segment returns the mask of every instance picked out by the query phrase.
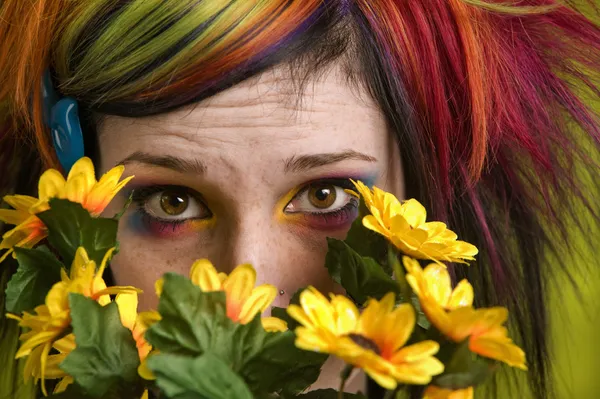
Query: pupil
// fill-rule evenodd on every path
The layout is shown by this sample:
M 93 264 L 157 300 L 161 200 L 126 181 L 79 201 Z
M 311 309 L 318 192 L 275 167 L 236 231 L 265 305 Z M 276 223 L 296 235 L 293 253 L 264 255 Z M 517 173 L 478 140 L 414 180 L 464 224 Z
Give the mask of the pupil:
M 325 201 L 331 193 L 329 189 L 319 189 L 316 194 L 316 198 L 320 201 Z
M 336 192 L 334 186 L 329 185 L 327 186 L 315 186 L 310 188 L 309 195 L 309 200 L 313 206 L 322 209 L 328 208 L 334 204 L 336 199 Z
M 169 192 L 165 192 L 161 197 L 161 207 L 167 214 L 172 215 L 178 215 L 182 213 L 187 209 L 188 205 L 188 199 L 186 195 L 181 195 L 178 193 Z

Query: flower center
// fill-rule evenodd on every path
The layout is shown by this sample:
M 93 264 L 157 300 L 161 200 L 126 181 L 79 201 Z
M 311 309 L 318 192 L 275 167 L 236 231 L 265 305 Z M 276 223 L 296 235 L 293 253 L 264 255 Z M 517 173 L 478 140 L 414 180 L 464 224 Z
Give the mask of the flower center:
M 349 334 L 348 337 L 355 343 L 365 349 L 370 350 L 377 354 L 377 355 L 381 355 L 381 353 L 380 349 L 376 343 L 368 338 L 358 334 Z

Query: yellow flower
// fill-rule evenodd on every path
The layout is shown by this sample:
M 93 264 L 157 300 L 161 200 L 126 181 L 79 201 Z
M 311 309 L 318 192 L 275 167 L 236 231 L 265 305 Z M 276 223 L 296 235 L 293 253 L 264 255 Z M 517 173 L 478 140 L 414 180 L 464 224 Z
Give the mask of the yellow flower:
M 398 383 L 415 384 L 428 384 L 433 376 L 442 373 L 444 369 L 443 364 L 433 356 L 439 349 L 439 344 L 429 340 L 404 347 L 414 328 L 416 321 L 415 311 L 410 304 L 402 304 L 395 308 L 395 297 L 393 293 L 388 294 L 380 301 L 370 299 L 364 311 L 360 315 L 356 306 L 345 296 L 331 294 L 330 301 L 313 287 L 310 287 L 300 295 L 300 305 L 290 305 L 287 313 L 302 325 L 296 329 L 296 346 L 305 350 L 332 354 L 339 357 L 349 364 L 361 368 L 381 386 L 389 390 L 395 389 Z
M 150 326 L 161 319 L 160 313 L 153 311 L 148 311 L 137 314 L 138 298 L 136 293 L 125 292 L 117 295 L 115 301 L 119 308 L 119 312 L 122 325 L 129 329 L 132 333 L 137 348 L 140 361 L 140 365 L 138 368 L 138 374 L 149 381 L 155 378 L 147 366 L 146 361 L 153 347 L 146 341 L 144 335 Z
M 45 304 L 36 307 L 33 314 L 24 312 L 22 317 L 10 314 L 6 316 L 19 321 L 19 326 L 30 329 L 19 337 L 23 342 L 16 354 L 16 359 L 28 356 L 29 366 L 25 378 L 33 377 L 42 380 L 42 392 L 47 395 L 44 383 L 45 379 L 58 372 L 57 367 L 61 355 L 68 353 L 69 341 L 64 339 L 67 335 L 71 322 L 69 298 L 69 293 L 77 293 L 95 300 L 103 306 L 110 303 L 110 295 L 128 292 L 133 293 L 140 292 L 134 287 L 107 287 L 102 277 L 105 267 L 113 252 L 114 248 L 106 252 L 98 271 L 94 261 L 90 260 L 84 248 L 79 247 L 71 267 L 70 277 L 62 270 L 62 281 L 57 283 L 51 288 L 46 297 Z M 54 347 L 62 354 L 49 356 L 50 351 Z M 61 373 L 57 378 L 65 378 Z
M 70 171 L 66 181 L 58 170 L 50 169 L 43 173 L 38 184 L 39 198 L 21 195 L 10 195 L 4 197 L 4 201 L 15 209 L 0 209 L 0 221 L 17 226 L 5 234 L 0 245 L 0 249 L 8 249 L 0 259 L 0 263 L 13 251 L 14 247 L 31 248 L 47 236 L 47 230 L 42 221 L 34 215 L 49 209 L 48 201 L 52 198 L 66 199 L 79 203 L 94 217 L 99 216 L 114 197 L 133 177 L 129 177 L 119 182 L 124 170 L 124 166 L 118 166 L 112 169 L 102 176 L 100 180 L 96 182 L 94 166 L 89 158 L 85 157 L 77 161 Z
M 0 257 L 1 262 L 14 251 L 14 247 L 31 248 L 44 239 L 47 235 L 47 231 L 46 227 L 41 220 L 30 212 L 31 207 L 39 201 L 35 198 L 21 195 L 4 196 L 4 201 L 15 209 L 0 209 L 0 221 L 17 226 L 4 234 L 0 243 L 0 250 L 7 249 L 4 254 Z
M 52 344 L 53 349 L 59 350 L 59 354 L 54 354 L 47 357 L 46 365 L 44 369 L 44 375 L 46 379 L 61 379 L 55 387 L 53 393 L 58 393 L 63 392 L 67 388 L 69 384 L 73 383 L 73 378 L 63 371 L 59 366 L 65 359 L 68 354 L 75 348 L 74 334 L 70 334 Z M 41 354 L 44 350 L 44 346 L 37 346 L 27 358 L 24 368 L 24 377 L 33 376 L 36 385 L 42 374 Z
M 406 279 L 419 299 L 423 311 L 431 323 L 444 335 L 456 342 L 460 342 L 469 338 L 469 347 L 471 351 L 483 356 L 507 363 L 511 366 L 526 369 L 524 352 L 508 337 L 508 331 L 503 325 L 508 318 L 508 310 L 501 307 L 478 309 L 473 309 L 473 288 L 467 280 L 463 280 L 453 289 L 448 271 L 445 266 L 433 263 L 429 265 L 423 270 L 417 261 L 408 257 L 403 257 L 403 262 L 407 272 Z
M 449 320 L 444 324 L 448 327 L 442 333 L 455 342 L 461 342 L 468 338 L 469 350 L 482 356 L 506 363 L 510 366 L 527 370 L 525 354 L 508 336 L 508 331 L 504 325 L 508 318 L 508 310 L 503 307 L 497 307 L 477 309 L 466 307 L 452 311 L 447 314 Z
M 418 259 L 427 259 L 438 261 L 459 262 L 464 263 L 468 260 L 473 260 L 478 251 L 476 247 L 466 242 L 457 240 L 457 235 L 441 222 L 426 222 L 426 210 L 417 200 L 413 199 L 401 202 L 395 196 L 376 187 L 371 190 L 360 181 L 354 183 L 371 214 L 364 217 L 362 222 L 365 227 L 382 235 L 395 245 L 401 252 Z
M 247 324 L 258 314 L 264 312 L 271 304 L 276 297 L 277 291 L 273 285 L 265 284 L 255 287 L 256 279 L 256 272 L 252 266 L 248 264 L 239 265 L 228 275 L 224 273 L 218 273 L 210 261 L 202 259 L 193 263 L 190 273 L 190 280 L 204 292 L 224 291 L 226 295 L 227 316 L 233 321 L 242 324 Z M 264 329 L 270 332 L 279 332 L 287 330 L 287 325 L 284 321 L 274 317 L 262 317 L 261 321 Z M 157 294 L 160 295 L 162 288 L 162 279 L 156 283 Z
M 444 330 L 443 323 L 448 322 L 447 317 L 447 311 L 453 310 L 463 307 L 472 306 L 474 297 L 473 288 L 468 281 L 464 278 L 453 290 L 450 276 L 446 268 L 443 264 L 431 263 L 423 270 L 418 261 L 404 255 L 403 263 L 407 272 L 406 279 L 419 299 L 423 311 L 429 320 L 440 330 Z
M 465 389 L 455 390 L 446 389 L 433 386 L 429 386 L 426 390 L 424 394 L 423 399 L 473 399 L 474 393 L 473 387 L 469 387 Z

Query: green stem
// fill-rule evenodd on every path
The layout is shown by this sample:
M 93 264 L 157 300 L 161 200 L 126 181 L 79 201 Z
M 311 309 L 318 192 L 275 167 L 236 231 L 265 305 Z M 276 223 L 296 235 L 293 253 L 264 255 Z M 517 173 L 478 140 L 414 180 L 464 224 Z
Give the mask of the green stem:
M 399 286 L 401 295 L 404 302 L 411 304 L 412 290 L 406 279 L 406 272 L 403 265 L 401 264 L 401 260 L 399 259 L 397 250 L 391 245 L 389 245 L 388 250 L 388 262 L 392 265 L 397 282 Z
M 395 390 L 388 390 L 390 391 L 386 391 L 384 398 L 385 399 L 392 399 L 394 398 Z
M 338 399 L 343 399 L 344 397 L 344 391 L 346 382 L 350 376 L 352 371 L 354 367 L 351 365 L 347 365 L 342 371 L 340 375 L 341 379 L 340 386 L 338 393 Z

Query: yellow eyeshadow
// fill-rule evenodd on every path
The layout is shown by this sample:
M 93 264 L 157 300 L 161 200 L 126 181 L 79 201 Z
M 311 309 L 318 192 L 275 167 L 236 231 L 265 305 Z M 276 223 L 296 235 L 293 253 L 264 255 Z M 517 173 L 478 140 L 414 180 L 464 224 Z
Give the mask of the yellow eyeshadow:
M 289 203 L 300 191 L 303 187 L 296 187 L 283 196 L 276 204 L 275 209 L 275 219 L 281 222 L 286 222 L 291 220 L 295 220 L 303 216 L 300 214 L 290 214 L 285 212 L 286 207 Z
M 199 231 L 214 227 L 216 223 L 216 216 L 214 216 L 209 219 L 192 220 L 187 223 L 186 222 L 186 227 L 193 231 Z

